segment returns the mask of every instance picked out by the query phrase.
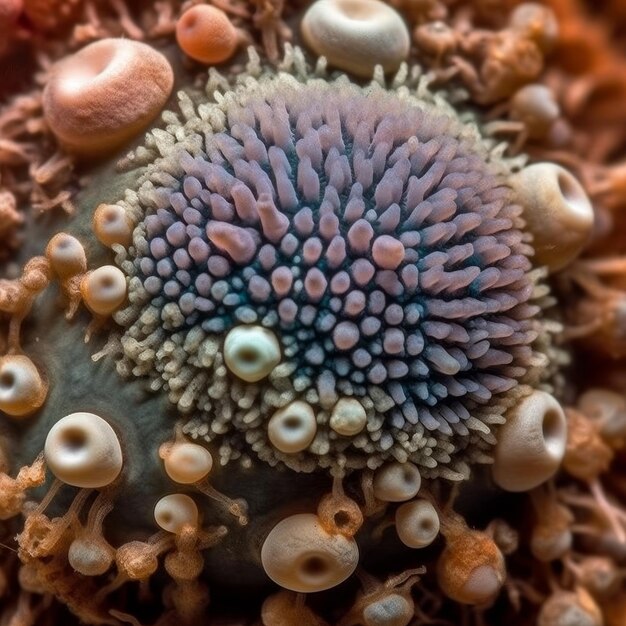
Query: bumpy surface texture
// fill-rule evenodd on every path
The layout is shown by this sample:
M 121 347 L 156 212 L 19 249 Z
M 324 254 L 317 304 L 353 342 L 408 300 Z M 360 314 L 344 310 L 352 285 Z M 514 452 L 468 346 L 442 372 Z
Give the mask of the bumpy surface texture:
M 535 284 L 518 206 L 510 203 L 503 161 L 494 159 L 473 126 L 461 124 L 448 107 L 411 96 L 405 88 L 392 93 L 373 85 L 365 89 L 344 81 L 298 80 L 289 75 L 251 80 L 195 111 L 189 101 L 182 101 L 186 122 L 155 133 L 154 142 L 162 155 L 149 165 L 138 193 L 128 192 L 124 205 L 137 223 L 133 245 L 117 259 L 130 277 L 130 307 L 116 316 L 126 330 L 122 340 L 124 355 L 117 367 L 123 374 L 150 375 L 153 388 L 165 387 L 181 412 L 189 415 L 185 432 L 219 444 L 222 461 L 246 457 L 250 449 L 271 465 L 281 461 L 297 470 L 311 471 L 319 466 L 375 467 L 389 457 L 417 462 L 426 475 L 466 476 L 466 461 L 480 460 L 493 440 L 490 424 L 497 423 L 535 361 L 531 344 L 538 335 L 532 298 Z M 284 358 L 267 379 L 251 384 L 237 380 L 225 367 L 222 352 L 225 334 L 239 324 L 259 324 L 274 331 L 281 344 Z M 267 422 L 274 412 L 295 399 L 304 399 L 315 408 L 319 429 L 307 451 L 286 455 L 273 448 L 267 438 Z M 341 437 L 328 426 L 330 411 L 340 397 L 356 397 L 367 411 L 367 429 L 353 437 Z

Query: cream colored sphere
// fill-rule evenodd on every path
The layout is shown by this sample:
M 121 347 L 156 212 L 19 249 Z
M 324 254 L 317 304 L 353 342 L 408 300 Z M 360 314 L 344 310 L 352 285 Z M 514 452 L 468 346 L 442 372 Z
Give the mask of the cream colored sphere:
M 398 507 L 395 514 L 396 529 L 399 539 L 407 546 L 413 548 L 422 548 L 428 546 L 435 540 L 439 533 L 440 527 L 440 521 L 437 512 L 432 504 L 428 501 L 424 499 L 419 499 L 414 501 L 408 502 Z
M 123 273 L 119 268 L 110 265 L 106 265 L 88 273 L 82 281 L 80 288 L 83 299 L 87 307 L 94 313 L 105 316 L 114 313 L 126 299 L 127 291 L 126 279 Z
M 552 477 L 559 468 L 565 452 L 567 439 L 567 425 L 565 415 L 558 401 L 545 391 L 536 390 L 523 399 L 506 414 L 506 422 L 497 432 L 497 443 L 494 450 L 493 478 L 500 487 L 508 491 L 518 492 L 531 490 Z
M 389 5 L 378 0 L 318 0 L 309 7 L 301 22 L 301 32 L 307 46 L 320 56 L 324 56 L 331 65 L 365 78 L 371 78 L 376 65 L 381 65 L 385 72 L 396 71 L 408 55 L 410 47 L 410 38 L 408 28 L 399 13 Z
M 257 382 L 268 376 L 280 362 L 281 358 L 280 346 L 275 335 L 269 330 L 257 325 L 238 326 L 229 331 L 225 339 L 223 352 L 226 365 L 233 374 L 247 382 Z
M 272 529 L 263 544 L 261 552 L 261 561 L 266 574 L 276 583 L 282 587 L 297 592 L 308 593 L 326 590 L 339 585 L 351 575 L 358 565 L 359 553 L 357 543 L 352 539 L 340 534 L 330 534 L 323 529 L 317 516 L 313 514 L 297 514 L 282 520 Z
M 8 355 L 0 358 L 0 410 L 13 417 L 24 417 L 33 413 L 43 405 L 47 395 L 48 385 L 33 362 L 24 355 Z
M 547 267 L 552 272 L 562 269 L 568 265 L 580 254 L 590 237 L 594 222 L 594 211 L 586 192 L 578 180 L 566 169 L 554 163 L 543 162 L 529 165 L 512 177 L 511 181 L 517 201 L 522 205 L 527 228 L 533 234 L 536 262 Z
M 45 253 L 55 273 L 62 279 L 77 275 L 86 271 L 87 267 L 87 263 L 86 254 L 83 246 L 79 240 L 70 234 L 61 232 L 53 236 L 47 245 Z
M 176 534 L 180 532 L 186 525 L 196 528 L 198 524 L 198 508 L 194 501 L 190 496 L 183 494 L 172 494 L 162 497 L 155 506 L 154 517 L 157 525 L 168 532 Z
M 207 476 L 211 471 L 213 464 L 213 459 L 211 453 L 201 445 L 189 442 L 176 443 L 171 446 L 164 458 L 165 471 L 172 480 L 181 484 L 192 484 L 198 482 Z
M 100 204 L 95 210 L 92 223 L 94 233 L 99 241 L 105 246 L 110 247 L 116 244 L 127 247 L 132 242 L 133 223 L 122 206 L 114 204 Z
M 329 424 L 334 431 L 343 436 L 353 436 L 359 433 L 365 428 L 367 421 L 367 417 L 365 409 L 359 401 L 353 398 L 340 398 L 332 410 Z
M 295 401 L 275 412 L 268 423 L 268 438 L 274 447 L 284 453 L 291 454 L 305 450 L 312 443 L 317 431 L 317 424 L 315 414 L 312 407 L 308 403 L 301 401 Z
M 83 488 L 100 488 L 111 484 L 120 474 L 123 464 L 121 445 L 115 432 L 108 422 L 93 413 L 77 412 L 64 417 L 54 424 L 47 435 L 44 447 L 44 455 L 48 467 L 56 477 L 66 484 Z
M 421 476 L 417 466 L 409 462 L 402 463 L 398 462 L 390 462 L 375 471 L 373 483 L 374 494 L 377 499 L 387 502 L 404 502 L 416 496 L 419 491 L 421 484 Z

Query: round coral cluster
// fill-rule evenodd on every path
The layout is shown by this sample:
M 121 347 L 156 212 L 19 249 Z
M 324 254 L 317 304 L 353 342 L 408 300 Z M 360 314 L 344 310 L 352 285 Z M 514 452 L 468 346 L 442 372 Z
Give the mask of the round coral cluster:
M 131 308 L 118 316 L 127 329 L 122 341 L 125 353 L 120 370 L 159 378 L 183 412 L 195 414 L 185 431 L 210 441 L 219 437 L 225 459 L 244 453 L 249 446 L 271 464 L 280 460 L 298 469 L 311 470 L 321 465 L 375 466 L 392 457 L 418 462 L 431 476 L 450 466 L 450 474 L 464 474 L 461 451 L 471 442 L 473 455 L 489 441 L 489 418 L 511 402 L 510 393 L 534 366 L 532 343 L 539 334 L 538 307 L 531 304 L 535 279 L 530 272 L 532 248 L 524 241 L 521 207 L 512 202 L 505 165 L 493 163 L 486 144 L 453 116 L 426 103 L 374 88 L 364 89 L 344 83 L 301 82 L 283 77 L 232 93 L 193 122 L 193 134 L 173 146 L 149 168 L 148 178 L 126 210 L 139 222 L 123 268 L 131 274 Z M 284 450 L 267 432 L 276 411 L 288 411 L 297 401 L 311 408 L 290 411 L 312 415 L 306 443 Z M 277 343 L 269 366 L 250 378 L 230 362 L 245 358 L 255 366 L 261 329 Z M 352 429 L 336 416 L 348 398 L 361 417 Z M 238 333 L 236 355 L 229 360 L 229 333 Z M 214 127 L 206 119 L 223 116 Z

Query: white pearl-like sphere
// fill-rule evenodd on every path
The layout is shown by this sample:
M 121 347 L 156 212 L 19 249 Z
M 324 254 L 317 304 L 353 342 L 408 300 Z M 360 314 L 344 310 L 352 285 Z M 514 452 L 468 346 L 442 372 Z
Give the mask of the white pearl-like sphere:
M 246 382 L 256 382 L 268 376 L 281 360 L 281 349 L 275 335 L 269 330 L 257 325 L 238 326 L 229 331 L 225 339 L 223 352 L 226 365 L 231 372 Z
M 413 463 L 407 462 L 403 463 L 397 462 L 391 462 L 376 470 L 374 477 L 373 484 L 374 494 L 377 499 L 387 502 L 404 502 L 416 496 L 419 491 L 421 484 L 421 476 L 418 468 Z
M 49 431 L 44 447 L 45 460 L 52 473 L 64 483 L 83 488 L 100 488 L 111 484 L 120 474 L 123 464 L 122 450 L 117 436 L 110 424 L 96 414 L 85 412 L 77 412 L 61 418 Z
M 407 546 L 413 548 L 422 548 L 428 546 L 435 540 L 439 533 L 440 527 L 440 522 L 439 517 L 433 505 L 428 501 L 424 499 L 419 499 L 414 501 L 408 502 L 398 507 L 395 515 L 396 529 L 399 539 Z
M 331 65 L 366 78 L 371 78 L 376 65 L 381 65 L 385 72 L 396 71 L 408 55 L 410 47 L 410 38 L 408 29 L 400 14 L 387 4 L 377 0 L 318 0 L 309 7 L 302 20 L 301 25 L 302 35 L 307 46 L 320 56 L 324 56 Z

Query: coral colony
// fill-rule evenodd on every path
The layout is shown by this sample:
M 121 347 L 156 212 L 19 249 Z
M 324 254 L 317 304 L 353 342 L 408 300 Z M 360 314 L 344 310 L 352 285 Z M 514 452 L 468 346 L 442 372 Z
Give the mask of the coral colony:
M 0 199 L 2 348 L 0 370 L 0 626 L 70 625 L 390 626 L 453 625 L 622 626 L 626 621 L 626 528 L 624 456 L 626 437 L 626 264 L 623 231 L 626 65 L 619 43 L 626 35 L 626 12 L 618 1 L 549 0 L 544 3 L 478 0 L 243 0 L 126 2 L 122 0 L 0 1 Z

